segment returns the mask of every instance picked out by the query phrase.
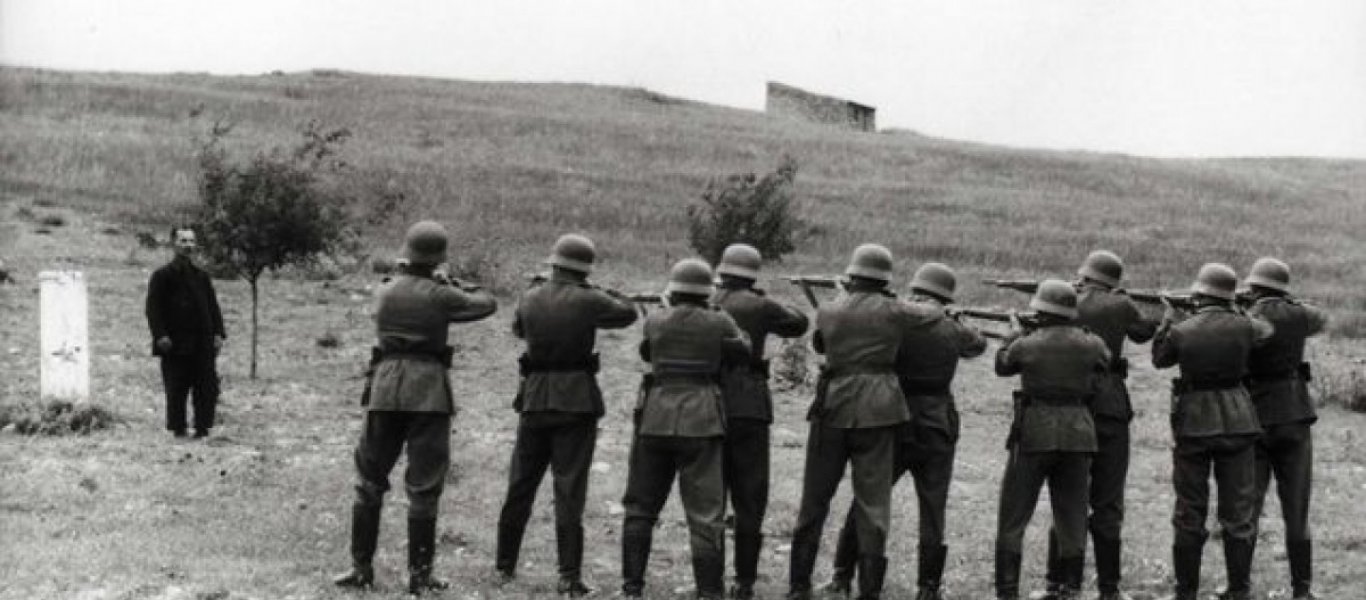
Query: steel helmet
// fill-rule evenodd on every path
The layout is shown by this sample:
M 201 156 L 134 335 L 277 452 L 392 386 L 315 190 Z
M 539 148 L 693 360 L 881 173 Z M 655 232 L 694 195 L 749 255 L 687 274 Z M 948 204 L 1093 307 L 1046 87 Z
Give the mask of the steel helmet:
M 1237 283 L 1237 279 L 1235 271 L 1227 265 L 1220 263 L 1207 263 L 1200 268 L 1195 281 L 1191 289 L 1194 293 L 1228 301 L 1232 301 L 1235 296 L 1235 290 Z
M 1281 260 L 1271 257 L 1264 257 L 1259 259 L 1254 263 L 1246 280 L 1247 285 L 1254 285 L 1278 291 L 1289 294 L 1290 272 L 1288 265 Z
M 890 281 L 892 273 L 892 254 L 886 247 L 878 244 L 863 244 L 856 248 L 844 275 L 861 277 L 886 282 Z
M 1097 250 L 1090 253 L 1079 268 L 1077 273 L 1081 276 L 1100 282 L 1111 287 L 1119 287 L 1123 272 L 1123 262 L 1116 254 L 1107 250 Z
M 1076 289 L 1070 284 L 1059 279 L 1049 279 L 1041 282 L 1029 303 L 1029 307 L 1037 312 L 1049 314 L 1071 320 L 1078 317 Z
M 718 274 L 730 275 L 751 280 L 757 280 L 762 261 L 761 253 L 752 246 L 747 244 L 738 243 L 729 245 L 724 251 L 719 264 L 716 270 Z
M 930 293 L 940 297 L 947 301 L 953 301 L 956 288 L 956 273 L 949 267 L 939 262 L 929 262 L 918 268 L 914 274 L 909 286 L 914 291 L 920 291 Z
M 445 227 L 435 221 L 425 220 L 413 224 L 408 230 L 405 237 L 404 257 L 412 264 L 433 266 L 446 262 L 447 252 L 448 235 Z
M 595 247 L 592 241 L 585 236 L 577 234 L 564 234 L 557 239 L 553 247 L 552 254 L 546 261 L 550 265 L 587 274 L 591 272 L 596 253 Z
M 694 258 L 687 258 L 677 262 L 671 270 L 666 290 L 667 294 L 690 294 L 709 297 L 714 292 L 714 286 L 712 269 L 704 261 Z

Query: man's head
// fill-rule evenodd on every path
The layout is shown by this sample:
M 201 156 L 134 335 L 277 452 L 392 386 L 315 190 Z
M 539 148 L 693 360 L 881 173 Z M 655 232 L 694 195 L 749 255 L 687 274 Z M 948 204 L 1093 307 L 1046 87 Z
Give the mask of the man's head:
M 1227 265 L 1220 263 L 1207 263 L 1201 267 L 1193 284 L 1191 290 L 1196 296 L 1197 301 L 1204 299 L 1225 303 L 1230 302 L 1234 299 L 1237 280 L 1235 271 Z
M 876 244 L 864 244 L 856 248 L 844 273 L 852 280 L 862 284 L 880 287 L 885 287 L 891 278 L 893 267 L 893 260 L 891 252 L 884 246 Z
M 759 251 L 751 245 L 738 243 L 729 245 L 724 251 L 716 271 L 728 287 L 749 287 L 757 280 L 762 264 L 762 257 Z
M 1115 254 L 1107 250 L 1095 250 L 1088 255 L 1078 270 L 1078 275 L 1083 278 L 1113 288 L 1119 287 L 1123 272 L 1123 261 Z
M 1264 257 L 1257 260 L 1250 269 L 1246 282 L 1253 290 L 1262 295 L 1281 295 L 1290 293 L 1290 269 L 1286 263 L 1273 257 Z
M 666 291 L 674 301 L 680 301 L 704 304 L 714 291 L 713 272 L 709 265 L 704 261 L 693 258 L 689 258 L 678 261 L 671 270 Z
M 1029 307 L 1041 315 L 1051 315 L 1062 321 L 1072 321 L 1078 317 L 1077 300 L 1077 295 L 1073 286 L 1061 280 L 1055 279 L 1049 279 L 1041 282 L 1030 302 Z
M 194 255 L 198 248 L 197 237 L 195 232 L 192 228 L 183 226 L 173 228 L 171 234 L 171 238 L 175 254 L 177 257 L 189 259 Z
M 419 268 L 431 268 L 446 261 L 448 235 L 446 229 L 438 223 L 433 221 L 420 221 L 409 228 L 405 237 L 404 257 L 413 265 Z
M 552 265 L 553 268 L 570 272 L 586 277 L 592 270 L 596 255 L 596 247 L 588 237 L 577 234 L 564 234 L 558 238 L 553 247 L 551 255 L 547 258 L 546 263 Z
M 945 303 L 953 303 L 956 286 L 956 274 L 949 266 L 937 262 L 928 262 L 917 269 L 909 285 L 911 292 L 931 296 Z

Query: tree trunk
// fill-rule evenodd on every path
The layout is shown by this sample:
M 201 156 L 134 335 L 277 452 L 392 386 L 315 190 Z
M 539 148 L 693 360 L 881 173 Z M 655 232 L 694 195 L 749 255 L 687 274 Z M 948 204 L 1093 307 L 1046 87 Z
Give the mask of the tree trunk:
M 249 279 L 251 292 L 252 310 L 252 326 L 251 341 L 250 364 L 249 378 L 254 380 L 257 376 L 258 336 L 259 325 L 258 316 L 259 311 L 258 292 L 258 278 Z

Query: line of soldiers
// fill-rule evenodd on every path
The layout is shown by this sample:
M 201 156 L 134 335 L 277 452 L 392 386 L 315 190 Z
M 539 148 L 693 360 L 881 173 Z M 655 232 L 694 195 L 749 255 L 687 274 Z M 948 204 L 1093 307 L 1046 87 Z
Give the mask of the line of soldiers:
M 1229 583 L 1221 600 L 1249 599 L 1250 564 L 1263 497 L 1274 475 L 1286 522 L 1293 598 L 1312 598 L 1308 515 L 1314 414 L 1303 355 L 1306 338 L 1324 329 L 1325 314 L 1291 296 L 1289 268 L 1277 259 L 1259 259 L 1247 279 L 1251 294 L 1239 301 L 1235 272 L 1221 263 L 1202 266 L 1192 288 L 1190 315 L 1167 302 L 1161 321 L 1147 319 L 1120 287 L 1124 264 L 1112 253 L 1097 250 L 1085 259 L 1074 283 L 1048 279 L 1035 285 L 1027 313 L 1009 312 L 1010 329 L 995 356 L 997 375 L 1020 378 L 1001 489 L 995 552 L 997 598 L 1018 599 L 1024 533 L 1044 484 L 1048 483 L 1054 518 L 1048 541 L 1047 599 L 1079 598 L 1088 528 L 1093 545 L 1101 600 L 1119 599 L 1124 494 L 1133 412 L 1125 382 L 1124 342 L 1151 341 L 1155 367 L 1180 367 L 1172 395 L 1175 599 L 1192 600 L 1198 591 L 1211 465 L 1216 483 Z M 826 357 L 811 408 L 800 507 L 792 539 L 788 599 L 805 600 L 813 596 L 812 576 L 830 503 L 849 463 L 854 498 L 840 533 L 829 592 L 879 599 L 886 573 L 892 486 L 907 472 L 914 479 L 920 508 L 918 600 L 941 600 L 946 555 L 945 512 L 960 424 L 951 388 L 959 360 L 983 354 L 987 341 L 954 304 L 957 277 L 948 266 L 932 262 L 916 270 L 906 300 L 889 291 L 894 262 L 887 248 L 867 243 L 853 251 L 838 298 L 817 308 L 812 346 Z M 769 442 L 773 411 L 764 350 L 767 336 L 801 337 L 811 325 L 801 310 L 767 297 L 756 285 L 763 261 L 757 249 L 738 243 L 726 249 L 715 272 L 700 259 L 682 259 L 670 271 L 663 307 L 646 315 L 638 353 L 650 366 L 638 393 L 625 494 L 621 550 L 623 597 L 641 597 L 656 521 L 676 478 L 690 534 L 692 564 L 698 598 L 724 597 L 726 502 L 735 510 L 734 583 L 730 598 L 753 599 L 769 485 Z M 449 461 L 451 401 L 447 323 L 482 319 L 495 312 L 494 300 L 477 286 L 444 278 L 434 269 L 445 260 L 446 232 L 435 222 L 421 222 L 410 228 L 406 241 L 407 270 L 377 290 L 377 344 L 365 397 L 369 404 L 356 457 L 358 480 L 351 541 L 353 569 L 335 580 L 344 587 L 370 587 L 382 497 L 402 445 L 408 446 L 410 593 L 445 588 L 432 574 L 436 509 Z M 576 598 L 591 592 L 582 580 L 583 512 L 603 398 L 597 383 L 596 330 L 630 327 L 638 317 L 631 297 L 588 283 L 597 252 L 589 239 L 572 233 L 558 239 L 548 260 L 552 272 L 535 282 L 517 304 L 512 332 L 527 343 L 514 407 L 520 416 L 497 533 L 496 576 L 512 581 L 537 488 L 548 469 L 552 472 L 560 594 Z

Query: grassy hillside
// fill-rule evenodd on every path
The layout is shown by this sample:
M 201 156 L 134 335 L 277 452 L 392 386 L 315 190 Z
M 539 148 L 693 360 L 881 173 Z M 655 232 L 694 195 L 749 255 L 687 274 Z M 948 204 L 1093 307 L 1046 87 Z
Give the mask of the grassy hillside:
M 836 270 L 859 241 L 887 242 L 903 261 L 898 285 L 921 260 L 944 260 L 965 270 L 964 295 L 972 302 L 1022 301 L 971 282 L 976 276 L 1070 274 L 1087 250 L 1105 245 L 1128 257 L 1134 286 L 1185 285 L 1201 261 L 1226 260 L 1243 269 L 1260 253 L 1278 253 L 1294 265 L 1308 295 L 1332 307 L 1339 333 L 1360 333 L 1366 322 L 1363 277 L 1366 164 L 1305 160 L 1162 161 L 1116 156 L 1007 150 L 899 134 L 857 135 L 666 98 L 644 91 L 594 87 L 451 82 L 322 73 L 241 78 L 75 74 L 0 68 L 0 253 L 18 284 L 0 284 L 0 417 L 32 410 L 37 393 L 37 270 L 80 267 L 89 280 L 93 401 L 123 418 L 123 425 L 87 436 L 28 437 L 0 431 L 0 598 L 169 599 L 337 598 L 326 577 L 346 565 L 346 530 L 353 478 L 350 452 L 359 430 L 359 373 L 373 339 L 368 311 L 372 274 L 355 272 L 325 283 L 282 276 L 263 286 L 261 379 L 247 380 L 248 290 L 241 281 L 217 282 L 230 340 L 218 364 L 225 383 L 218 429 L 208 442 L 174 442 L 162 428 L 161 385 L 141 315 L 147 277 L 168 253 L 140 247 L 133 234 L 162 229 L 194 196 L 190 138 L 216 119 L 237 120 L 236 141 L 245 149 L 292 142 L 297 124 L 312 119 L 355 130 L 347 158 L 363 170 L 398 173 L 420 196 L 416 213 L 438 216 L 459 234 L 458 252 L 480 257 L 488 278 L 510 285 L 542 258 L 555 234 L 575 228 L 595 236 L 605 253 L 600 280 L 629 287 L 659 286 L 670 261 L 687 253 L 682 211 L 713 175 L 772 169 L 784 152 L 799 158 L 798 195 L 807 227 L 798 254 L 773 272 Z M 494 532 L 516 420 L 511 408 L 519 342 L 509 334 L 512 297 L 503 297 L 496 317 L 451 330 L 458 350 L 451 376 L 461 410 L 452 435 L 454 467 L 442 502 L 437 569 L 459 586 L 444 597 L 516 599 L 551 595 L 555 581 L 550 492 L 544 485 L 528 535 L 519 582 L 499 589 L 492 579 Z M 1366 416 L 1338 407 L 1353 395 L 1366 405 L 1366 351 L 1359 339 L 1312 342 L 1322 419 L 1316 427 L 1315 513 L 1318 591 L 1326 597 L 1362 596 L 1366 474 Z M 989 597 L 991 547 L 1013 380 L 994 377 L 988 358 L 964 363 L 955 384 L 963 429 L 949 501 L 949 600 Z M 1136 600 L 1149 600 L 1170 589 L 1171 494 L 1168 372 L 1154 371 L 1142 346 L 1129 348 L 1136 416 L 1126 522 L 1125 584 Z M 607 598 L 619 583 L 619 526 L 632 405 L 642 365 L 633 354 L 640 332 L 634 328 L 600 336 L 606 402 L 587 510 L 586 577 Z M 788 548 L 799 492 L 810 384 L 777 392 L 773 444 L 774 476 L 758 592 L 775 599 L 785 591 Z M 650 599 L 679 598 L 691 583 L 685 523 L 675 499 L 662 514 L 649 574 Z M 915 495 L 905 484 L 895 490 L 889 597 L 914 594 Z M 381 536 L 379 593 L 353 597 L 399 598 L 404 565 L 402 465 L 398 466 Z M 1283 527 L 1270 517 L 1262 522 L 1254 579 L 1259 600 L 1286 597 Z M 1028 536 L 1026 587 L 1041 587 L 1047 502 L 1041 502 Z M 1222 583 L 1222 560 L 1214 544 L 1206 546 L 1205 591 Z M 831 517 L 816 577 L 828 577 L 835 522 Z M 801 303 L 796 291 L 770 283 L 774 296 Z
M 311 120 L 354 130 L 347 158 L 361 169 L 395 174 L 423 203 L 417 214 L 439 217 L 456 230 L 467 253 L 494 246 L 505 278 L 530 269 L 556 234 L 577 229 L 601 239 L 607 272 L 629 279 L 658 279 L 672 258 L 687 254 L 682 207 L 695 199 L 709 178 L 735 172 L 771 170 L 784 152 L 799 159 L 798 191 L 801 213 L 811 227 L 787 270 L 824 271 L 840 267 L 854 245 L 868 240 L 888 244 L 903 262 L 905 275 L 919 262 L 936 259 L 961 268 L 968 275 L 1069 275 L 1088 250 L 1107 246 L 1128 260 L 1132 286 L 1186 285 L 1200 263 L 1219 259 L 1244 270 L 1258 255 L 1277 254 L 1292 264 L 1306 294 L 1338 311 L 1337 331 L 1366 334 L 1366 298 L 1353 294 L 1366 275 L 1366 244 L 1357 243 L 1366 220 L 1366 162 L 1289 159 L 1231 160 L 1155 160 L 1113 155 L 1013 150 L 930 139 L 910 134 L 861 134 L 779 120 L 751 112 L 691 103 L 641 90 L 586 86 L 459 82 L 321 72 L 256 77 L 160 76 L 61 73 L 10 68 L 0 70 L 1 195 L 99 211 L 155 224 L 167 220 L 175 206 L 194 201 L 191 136 L 204 133 L 213 120 L 238 122 L 235 138 L 246 149 L 290 143 L 299 124 Z M 970 301 L 990 293 L 968 285 Z

